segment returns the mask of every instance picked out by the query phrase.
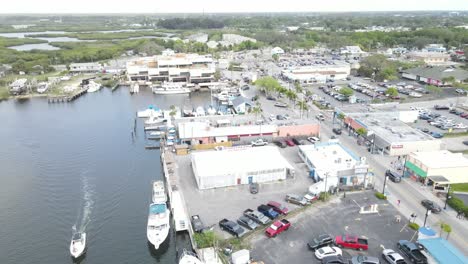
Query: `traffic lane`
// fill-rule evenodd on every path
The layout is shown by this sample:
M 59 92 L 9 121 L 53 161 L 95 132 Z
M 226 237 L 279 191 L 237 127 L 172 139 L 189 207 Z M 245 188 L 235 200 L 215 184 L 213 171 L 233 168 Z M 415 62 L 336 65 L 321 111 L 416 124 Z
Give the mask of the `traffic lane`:
M 426 209 L 421 205 L 421 201 L 427 198 L 419 193 L 419 190 L 415 190 L 413 185 L 408 183 L 403 180 L 400 184 L 394 184 L 388 180 L 386 189 L 390 194 L 388 198 L 391 203 L 397 204 L 397 200 L 402 201 L 398 207 L 403 214 L 408 218 L 413 212 L 418 216 L 416 222 L 422 226 L 426 212 Z M 457 232 L 452 232 L 450 236 L 453 243 L 461 250 L 466 253 L 468 253 L 468 247 L 466 247 L 466 241 L 464 238 L 468 237 L 468 229 L 464 223 L 455 218 L 443 210 L 441 213 L 428 216 L 427 220 L 427 224 L 437 229 L 439 223 L 442 221 L 451 225 L 453 230 Z M 383 183 L 385 172 L 389 167 L 389 164 L 384 164 L 374 159 L 373 155 L 370 155 L 366 148 L 357 145 L 356 138 L 347 136 L 347 131 L 343 131 L 343 133 L 339 138 L 342 144 L 358 155 L 367 157 L 368 162 L 375 174 L 375 185 L 377 190 L 380 191 L 383 189 Z M 325 125 L 321 125 L 321 133 L 329 137 L 333 134 L 330 128 L 330 121 L 326 120 Z M 442 205 L 440 200 L 433 200 L 441 205 Z

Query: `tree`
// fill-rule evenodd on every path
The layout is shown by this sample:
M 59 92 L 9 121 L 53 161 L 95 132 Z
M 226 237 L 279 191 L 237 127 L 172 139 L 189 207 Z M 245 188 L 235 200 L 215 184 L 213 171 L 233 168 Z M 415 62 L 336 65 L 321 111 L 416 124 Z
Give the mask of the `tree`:
M 455 82 L 456 80 L 454 76 L 450 76 L 448 77 L 442 78 L 442 82 L 445 84 L 446 83 L 451 84 Z
M 444 222 L 439 222 L 439 223 L 441 230 L 441 235 L 439 236 L 442 236 L 442 232 L 448 233 L 447 234 L 446 240 L 447 239 L 448 241 L 449 236 L 452 231 L 452 229 L 450 225 Z
M 356 131 L 356 132 L 359 136 L 363 136 L 367 134 L 367 130 L 364 128 L 358 128 Z
M 397 70 L 398 66 L 397 63 L 388 60 L 385 55 L 377 54 L 376 55 L 372 55 L 365 58 L 361 61 L 359 70 L 358 71 L 359 74 L 368 77 L 373 78 L 378 81 L 397 79 Z
M 427 90 L 436 94 L 439 96 L 440 96 L 443 90 L 442 89 L 442 88 L 436 86 L 430 85 L 426 87 Z
M 351 88 L 345 87 L 344 87 L 340 89 L 339 92 L 341 94 L 347 97 L 351 96 L 351 94 L 352 96 L 354 92 Z
M 295 83 L 294 81 L 294 85 L 296 93 L 302 93 L 303 91 L 303 89 L 300 83 L 301 82 L 296 81 Z
M 218 68 L 214 74 L 214 78 L 217 82 L 221 77 L 221 73 L 219 69 Z
M 304 101 L 299 101 L 297 104 L 300 110 L 301 116 L 301 120 L 303 116 L 303 111 L 308 111 L 309 109 L 309 108 L 306 102 Z
M 297 94 L 293 91 L 291 90 L 287 90 L 285 95 L 286 95 L 287 98 L 291 101 L 295 101 L 297 98 Z
M 398 90 L 395 88 L 391 87 L 387 89 L 385 93 L 389 96 L 391 97 L 398 96 Z
M 278 91 L 281 87 L 281 86 L 278 81 L 274 78 L 270 76 L 266 76 L 256 80 L 256 81 L 253 83 L 261 88 L 259 89 L 263 91 L 267 94 L 269 94 L 274 91 Z
M 272 57 L 275 62 L 277 62 L 279 59 L 279 55 L 277 54 L 273 54 Z
M 171 119 L 174 119 L 174 117 L 177 113 L 177 110 L 175 106 L 173 105 L 170 106 L 170 111 L 169 115 L 171 116 Z
M 251 107 L 251 111 L 254 115 L 255 113 L 255 115 L 256 120 L 259 113 L 260 115 L 263 111 L 263 110 L 260 103 L 258 101 L 255 106 L 252 109 Z

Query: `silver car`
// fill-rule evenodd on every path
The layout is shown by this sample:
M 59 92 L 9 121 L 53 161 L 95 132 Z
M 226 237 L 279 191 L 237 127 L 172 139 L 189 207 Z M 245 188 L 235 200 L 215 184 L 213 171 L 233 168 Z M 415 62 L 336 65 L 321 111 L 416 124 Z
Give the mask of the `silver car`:
M 385 259 L 388 263 L 393 264 L 406 264 L 406 262 L 402 256 L 398 253 L 391 249 L 384 249 L 382 252 L 382 258 Z
M 367 256 L 363 256 L 359 255 L 361 256 L 355 256 L 348 262 L 351 264 L 380 264 L 380 262 L 379 258 L 375 257 Z

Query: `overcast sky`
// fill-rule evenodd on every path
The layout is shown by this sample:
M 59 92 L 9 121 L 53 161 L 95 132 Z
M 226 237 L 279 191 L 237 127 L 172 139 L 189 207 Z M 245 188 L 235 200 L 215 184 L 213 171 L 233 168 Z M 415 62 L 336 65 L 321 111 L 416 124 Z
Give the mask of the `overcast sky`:
M 2 0 L 0 13 L 185 13 L 218 12 L 289 12 L 306 11 L 310 12 L 333 11 L 398 11 L 429 10 L 468 10 L 468 0 L 280 0 L 234 0 L 230 1 L 218 0 L 14 0 L 10 1 L 6 0 Z

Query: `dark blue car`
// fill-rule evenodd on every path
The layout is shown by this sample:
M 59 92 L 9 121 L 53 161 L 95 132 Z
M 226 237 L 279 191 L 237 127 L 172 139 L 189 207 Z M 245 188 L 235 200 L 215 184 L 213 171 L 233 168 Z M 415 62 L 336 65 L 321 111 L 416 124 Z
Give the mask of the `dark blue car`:
M 443 134 L 436 132 L 431 132 L 431 136 L 435 138 L 442 138 L 443 136 Z
M 277 212 L 271 207 L 267 205 L 263 205 L 258 206 L 257 210 L 266 216 L 271 219 L 274 219 L 279 216 L 279 213 Z

